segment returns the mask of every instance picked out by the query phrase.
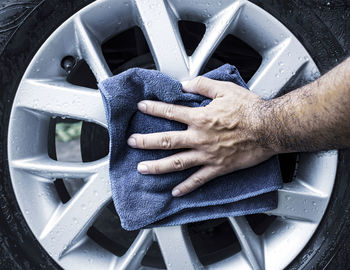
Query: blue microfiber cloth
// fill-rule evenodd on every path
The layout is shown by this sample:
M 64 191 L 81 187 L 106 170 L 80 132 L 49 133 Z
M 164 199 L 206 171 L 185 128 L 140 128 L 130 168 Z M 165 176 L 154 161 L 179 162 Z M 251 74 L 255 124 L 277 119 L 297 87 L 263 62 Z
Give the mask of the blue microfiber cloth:
M 151 116 L 141 113 L 137 108 L 137 103 L 142 100 L 155 100 L 192 107 L 204 106 L 210 103 L 211 99 L 191 93 L 184 93 L 180 82 L 158 71 L 133 68 L 103 81 L 98 85 L 103 97 L 110 139 L 110 158 L 109 171 L 112 190 L 112 197 L 123 228 L 127 230 L 134 230 L 146 227 L 177 225 L 223 217 L 244 215 L 267 211 L 277 207 L 277 189 L 282 187 L 282 182 L 278 159 L 274 157 L 257 166 L 218 177 L 196 190 L 182 197 L 172 197 L 171 191 L 173 187 L 183 181 L 198 169 L 198 167 L 177 172 L 160 175 L 142 175 L 137 170 L 137 165 L 140 161 L 159 159 L 173 154 L 182 150 L 146 150 L 130 148 L 127 144 L 127 138 L 134 133 L 150 133 L 175 130 L 185 130 L 187 126 L 181 123 Z M 237 69 L 233 66 L 226 64 L 204 75 L 212 79 L 232 82 L 247 88 Z

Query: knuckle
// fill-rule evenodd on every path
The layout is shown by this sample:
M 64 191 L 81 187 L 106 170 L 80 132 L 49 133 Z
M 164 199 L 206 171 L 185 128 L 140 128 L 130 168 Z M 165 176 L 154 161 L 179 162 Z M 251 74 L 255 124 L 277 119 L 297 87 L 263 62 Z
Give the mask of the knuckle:
M 215 165 L 220 166 L 225 164 L 225 158 L 220 156 L 221 157 L 217 157 L 214 162 Z
M 179 185 L 179 190 L 183 193 L 187 193 L 191 191 L 192 190 L 192 186 L 189 184 L 191 183 L 185 182 L 180 186 Z
M 202 146 L 202 145 L 206 145 L 208 142 L 207 138 L 206 136 L 198 135 L 196 138 L 197 145 Z
M 198 187 L 204 184 L 204 181 L 201 177 L 195 176 L 192 178 L 193 185 L 194 187 Z
M 206 79 L 202 76 L 197 76 L 193 81 L 194 88 L 201 88 L 202 84 L 203 86 L 203 81 Z
M 158 164 L 151 164 L 153 165 L 149 166 L 150 167 L 150 171 L 153 173 L 158 174 L 160 173 L 160 168 Z
M 183 160 L 179 157 L 175 157 L 173 161 L 171 162 L 174 164 L 172 164 L 175 169 L 180 170 L 184 169 L 185 168 L 185 164 Z
M 172 146 L 172 144 L 170 136 L 166 135 L 163 135 L 161 138 L 160 142 L 160 146 L 165 149 L 170 149 Z
M 195 116 L 194 114 L 194 118 L 193 120 L 194 124 L 198 126 L 202 126 L 206 125 L 209 121 L 209 118 L 206 112 L 204 111 L 199 111 Z
M 169 119 L 173 119 L 174 117 L 174 105 L 167 105 L 166 107 L 165 105 L 164 111 L 164 115 Z
M 142 136 L 138 136 L 134 139 L 136 139 L 136 144 L 138 147 L 145 148 L 146 146 L 146 142 L 145 138 L 142 137 Z

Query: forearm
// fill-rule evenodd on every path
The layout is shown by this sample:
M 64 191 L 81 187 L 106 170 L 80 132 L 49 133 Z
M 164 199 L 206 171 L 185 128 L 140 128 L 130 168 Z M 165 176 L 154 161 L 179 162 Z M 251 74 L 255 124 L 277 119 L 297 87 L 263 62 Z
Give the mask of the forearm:
M 265 102 L 262 108 L 260 117 L 264 127 L 260 130 L 265 130 L 261 136 L 261 143 L 269 146 L 277 153 L 301 151 L 315 151 L 350 147 L 350 57 L 348 59 L 317 80 L 307 85 L 278 98 Z

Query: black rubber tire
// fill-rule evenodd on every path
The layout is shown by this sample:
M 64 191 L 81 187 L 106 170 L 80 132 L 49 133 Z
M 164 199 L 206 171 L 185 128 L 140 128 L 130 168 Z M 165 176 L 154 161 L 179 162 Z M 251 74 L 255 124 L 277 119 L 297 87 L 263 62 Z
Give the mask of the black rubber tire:
M 28 64 L 41 45 L 52 32 L 71 15 L 92 1 L 88 0 L 52 0 L 48 1 L 28 0 L 19 2 L 7 0 L 0 3 L 0 141 L 0 269 L 59 269 L 59 267 L 40 246 L 28 227 L 17 204 L 12 188 L 7 161 L 7 135 L 9 119 L 12 103 L 20 80 Z M 338 63 L 347 56 L 350 50 L 350 4 L 345 1 L 335 0 L 331 2 L 311 0 L 305 1 L 284 1 L 266 0 L 260 1 L 252 0 L 257 4 L 272 14 L 289 28 L 303 44 L 323 73 Z M 350 208 L 350 150 L 340 150 L 336 183 L 331 201 L 326 213 L 316 233 L 305 249 L 290 265 L 289 269 L 348 269 L 350 250 L 350 237 L 348 231 L 350 224 L 349 212 Z

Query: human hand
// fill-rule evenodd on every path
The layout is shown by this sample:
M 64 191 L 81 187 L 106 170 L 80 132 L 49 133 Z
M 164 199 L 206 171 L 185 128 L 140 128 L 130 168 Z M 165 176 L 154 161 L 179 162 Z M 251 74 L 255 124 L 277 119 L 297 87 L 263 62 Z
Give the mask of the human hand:
M 149 134 L 133 134 L 128 138 L 128 143 L 131 147 L 145 149 L 173 149 L 188 148 L 189 150 L 175 154 L 171 156 L 157 160 L 151 160 L 140 162 L 137 168 L 141 174 L 160 174 L 183 170 L 191 167 L 203 165 L 200 169 L 173 189 L 172 196 L 181 196 L 192 191 L 216 177 L 238 170 L 253 166 L 258 164 L 274 155 L 274 151 L 265 145 L 260 145 L 260 137 L 264 128 L 259 116 L 260 110 L 264 105 L 266 101 L 255 94 L 233 83 L 213 80 L 203 77 L 198 77 L 190 81 L 182 83 L 183 91 L 202 95 L 213 99 L 208 106 L 195 108 L 155 101 L 145 100 L 138 103 L 138 109 L 143 113 L 184 123 L 188 125 L 188 130 L 153 133 Z

